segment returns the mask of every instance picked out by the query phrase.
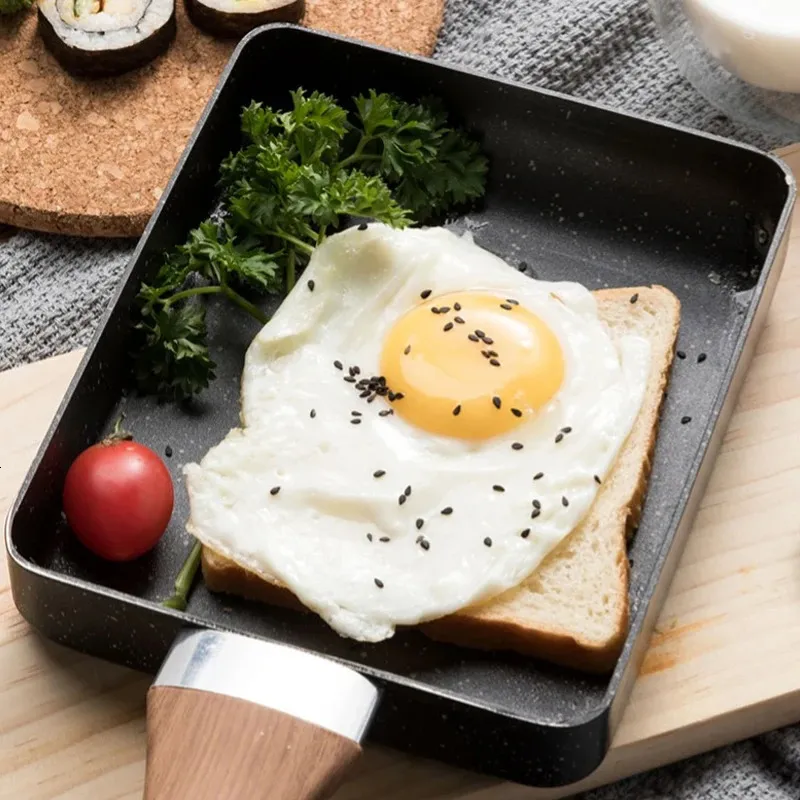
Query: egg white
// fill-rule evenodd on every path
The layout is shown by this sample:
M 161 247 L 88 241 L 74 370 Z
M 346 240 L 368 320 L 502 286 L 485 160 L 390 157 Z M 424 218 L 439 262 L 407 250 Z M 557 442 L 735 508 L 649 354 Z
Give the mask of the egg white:
M 373 224 L 366 230 L 351 229 L 330 238 L 316 250 L 303 277 L 247 350 L 242 383 L 242 429 L 235 429 L 200 462 L 184 469 L 192 508 L 188 529 L 208 546 L 268 580 L 279 580 L 342 635 L 375 642 L 392 636 L 396 625 L 409 625 L 440 617 L 498 594 L 522 582 L 586 514 L 599 488 L 594 478 L 607 475 L 640 410 L 649 371 L 649 341 L 631 334 L 614 343 L 598 314 L 592 293 L 577 283 L 533 281 L 471 241 L 442 229 L 399 231 Z M 540 413 L 506 434 L 477 442 L 432 435 L 408 424 L 398 415 L 378 416 L 389 404 L 381 398 L 368 405 L 332 362 L 359 366 L 362 376 L 378 375 L 382 341 L 395 321 L 417 303 L 426 288 L 435 295 L 477 289 L 513 298 L 545 320 L 559 339 L 567 365 L 562 389 Z M 530 519 L 534 497 L 542 504 L 539 518 Z M 352 409 L 362 412 L 361 424 L 350 424 Z M 556 435 L 566 425 L 573 430 L 556 444 Z M 397 500 L 408 485 L 412 492 L 402 506 Z M 416 542 L 421 534 L 431 545 L 426 551 Z M 525 449 L 512 451 L 511 442 L 522 442 Z

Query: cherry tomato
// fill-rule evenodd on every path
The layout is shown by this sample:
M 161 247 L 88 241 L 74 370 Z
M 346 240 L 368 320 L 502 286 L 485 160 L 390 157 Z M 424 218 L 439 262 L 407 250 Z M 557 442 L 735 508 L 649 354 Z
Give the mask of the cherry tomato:
M 171 477 L 164 463 L 152 449 L 135 442 L 114 436 L 83 451 L 72 464 L 67 474 L 63 491 L 63 508 L 70 527 L 81 542 L 99 557 L 114 561 L 127 561 L 139 557 L 154 547 L 166 529 L 173 510 L 174 494 Z

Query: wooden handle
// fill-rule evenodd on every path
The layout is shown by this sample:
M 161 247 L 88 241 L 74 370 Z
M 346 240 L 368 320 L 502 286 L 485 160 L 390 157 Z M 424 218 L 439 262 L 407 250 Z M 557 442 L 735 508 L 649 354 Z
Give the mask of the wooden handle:
M 147 730 L 148 740 L 145 800 L 322 800 L 329 797 L 341 783 L 347 771 L 361 754 L 361 747 L 355 741 L 284 713 L 231 696 L 171 686 L 152 686 L 147 696 Z

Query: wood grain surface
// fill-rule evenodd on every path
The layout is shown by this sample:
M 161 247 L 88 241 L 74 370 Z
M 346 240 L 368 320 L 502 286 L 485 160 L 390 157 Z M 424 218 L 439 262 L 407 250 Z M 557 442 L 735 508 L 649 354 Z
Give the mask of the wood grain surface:
M 0 74 L 4 80 L 0 97 L 0 223 L 46 231 L 92 236 L 132 236 L 141 234 L 236 43 L 220 41 L 202 33 L 187 20 L 183 0 L 176 0 L 178 36 L 166 54 L 143 68 L 121 76 L 100 80 L 76 79 L 67 74 L 44 47 L 37 31 L 35 10 L 10 17 L 0 16 Z M 431 54 L 442 22 L 444 0 L 306 0 L 305 25 L 413 53 Z
M 241 699 L 209 692 L 172 686 L 152 686 L 147 695 L 147 756 L 144 800 L 219 800 L 226 798 L 248 800 L 327 800 L 340 785 L 346 773 L 361 754 L 361 746 L 352 740 L 286 714 Z
M 798 210 L 785 270 L 695 525 L 627 709 L 606 762 L 581 788 L 602 784 L 800 719 L 800 497 L 800 214 Z M 19 617 L 11 600 L 5 569 L 0 569 L 0 798 L 34 800 L 139 800 L 143 789 L 145 740 L 144 699 L 149 680 L 133 672 L 60 648 L 41 639 Z M 578 790 L 546 791 L 514 786 L 370 745 L 355 773 L 334 797 L 339 800 L 553 800 Z M 0 508 L 9 505 L 80 357 L 76 352 L 0 375 Z M 800 145 L 785 154 L 800 175 Z

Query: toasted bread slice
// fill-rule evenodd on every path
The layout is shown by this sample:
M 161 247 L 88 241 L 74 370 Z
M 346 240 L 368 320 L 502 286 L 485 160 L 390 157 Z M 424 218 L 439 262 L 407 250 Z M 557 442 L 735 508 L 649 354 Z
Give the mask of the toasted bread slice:
M 421 630 L 434 639 L 476 648 L 510 650 L 591 672 L 606 672 L 614 667 L 627 633 L 629 612 L 627 542 L 640 517 L 658 425 L 658 419 L 674 351 L 680 316 L 680 303 L 668 289 L 658 286 L 595 291 L 599 312 L 614 337 L 633 332 L 651 340 L 651 370 L 642 408 L 611 473 L 607 476 L 590 511 L 578 527 L 551 552 L 535 572 L 519 586 L 481 604 L 421 626 Z M 209 590 L 234 594 L 285 607 L 305 609 L 292 593 L 279 583 L 266 581 L 205 546 L 201 566 Z

